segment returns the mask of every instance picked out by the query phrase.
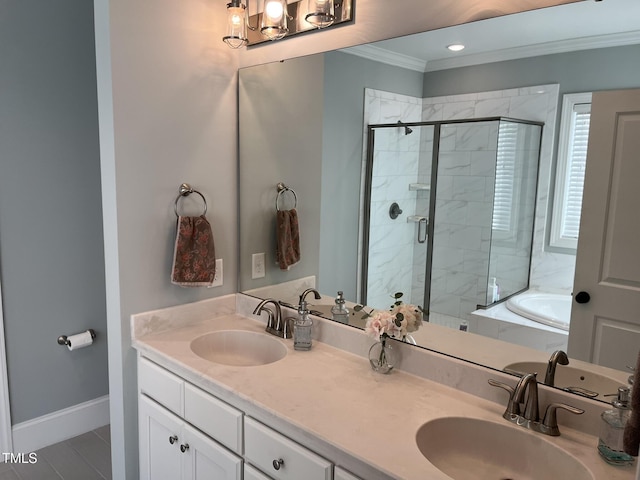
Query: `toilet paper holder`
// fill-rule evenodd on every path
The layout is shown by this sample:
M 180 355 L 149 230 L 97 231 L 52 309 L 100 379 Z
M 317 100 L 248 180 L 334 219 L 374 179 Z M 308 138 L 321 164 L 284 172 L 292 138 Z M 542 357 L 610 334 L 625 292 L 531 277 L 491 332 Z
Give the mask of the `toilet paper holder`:
M 69 346 L 70 344 L 69 340 L 67 335 L 62 335 L 58 337 L 57 342 L 58 344 L 66 346 Z M 95 330 L 91 329 L 85 330 L 90 333 L 92 340 L 95 340 L 96 336 Z

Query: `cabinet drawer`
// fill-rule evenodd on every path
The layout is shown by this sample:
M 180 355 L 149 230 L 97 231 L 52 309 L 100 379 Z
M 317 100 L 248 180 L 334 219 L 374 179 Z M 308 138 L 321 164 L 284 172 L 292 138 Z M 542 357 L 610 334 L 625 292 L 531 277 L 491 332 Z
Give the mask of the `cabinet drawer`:
M 334 480 L 360 480 L 359 478 L 346 471 L 341 468 L 336 466 L 334 470 Z
M 179 415 L 183 415 L 183 397 L 184 381 L 180 378 L 161 367 L 144 358 L 140 358 L 138 365 L 138 382 L 140 391 L 151 397 L 158 402 Z
M 231 450 L 242 455 L 242 425 L 243 413 L 210 395 L 202 390 L 187 383 L 185 387 L 184 402 L 184 418 L 190 423 Z
M 250 465 L 245 463 L 244 466 L 244 480 L 271 480 L 271 479 Z
M 245 417 L 245 458 L 251 463 L 273 478 L 279 480 L 332 480 L 332 464 L 326 460 L 278 433 L 252 419 Z M 277 462 L 282 459 L 282 464 L 278 468 L 274 468 L 274 461 Z

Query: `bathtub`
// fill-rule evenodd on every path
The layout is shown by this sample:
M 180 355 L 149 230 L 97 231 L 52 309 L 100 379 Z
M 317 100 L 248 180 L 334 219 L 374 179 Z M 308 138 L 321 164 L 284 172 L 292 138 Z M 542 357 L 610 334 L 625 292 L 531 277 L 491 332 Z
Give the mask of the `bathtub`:
M 572 296 L 568 295 L 556 294 L 533 291 L 528 291 L 511 298 L 506 301 L 506 308 L 512 312 L 544 325 L 554 327 L 564 331 L 569 331 Z

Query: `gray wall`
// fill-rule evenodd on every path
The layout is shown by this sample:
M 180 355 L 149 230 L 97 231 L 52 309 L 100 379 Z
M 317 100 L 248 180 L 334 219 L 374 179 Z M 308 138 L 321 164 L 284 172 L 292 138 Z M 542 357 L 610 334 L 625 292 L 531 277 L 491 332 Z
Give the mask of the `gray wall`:
M 105 294 L 94 40 L 92 3 L 85 0 L 63 0 L 52 2 L 22 0 L 2 3 L 0 24 L 0 259 L 12 423 L 18 423 L 108 394 Z M 93 327 L 99 336 L 91 348 L 71 352 L 55 343 L 58 335 L 75 333 Z
M 320 184 L 322 153 L 322 134 L 323 103 L 322 86 L 324 66 L 324 55 L 314 55 L 281 62 L 277 62 L 241 70 L 239 74 L 239 121 L 241 126 L 239 147 L 240 163 L 240 289 L 245 290 L 285 282 L 317 274 L 319 261 L 320 213 Z M 294 190 L 298 198 L 297 210 L 299 218 L 301 261 L 286 271 L 280 270 L 276 262 L 276 222 L 275 202 L 277 194 L 276 186 L 280 181 Z M 252 279 L 252 253 L 266 253 L 265 278 Z M 279 208 L 288 209 L 294 206 L 293 195 L 288 192 L 282 194 L 278 202 Z
M 358 298 L 356 290 L 356 279 L 358 260 L 358 238 L 361 177 L 363 142 L 364 88 L 371 88 L 420 98 L 422 87 L 422 73 L 391 66 L 346 53 L 336 51 L 325 54 L 323 140 L 322 165 L 322 194 L 320 255 L 319 286 L 321 292 L 330 294 L 342 289 L 346 298 L 352 300 Z

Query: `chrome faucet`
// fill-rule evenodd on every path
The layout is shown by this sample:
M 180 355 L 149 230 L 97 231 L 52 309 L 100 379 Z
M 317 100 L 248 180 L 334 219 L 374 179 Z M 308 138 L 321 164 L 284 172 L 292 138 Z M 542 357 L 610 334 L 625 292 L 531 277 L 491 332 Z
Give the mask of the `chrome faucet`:
M 555 379 L 555 375 L 557 364 L 564 365 L 569 365 L 569 360 L 566 353 L 561 350 L 556 350 L 551 356 L 549 360 L 545 376 L 545 384 L 550 386 L 554 386 Z
M 522 418 L 528 422 L 540 422 L 539 412 L 537 378 L 537 373 L 529 373 L 521 377 L 514 390 L 513 399 L 514 402 L 520 404 L 525 403 L 525 409 Z
M 316 289 L 312 288 L 307 288 L 309 289 L 304 290 L 302 294 L 300 295 L 299 300 L 298 313 L 300 314 L 305 313 L 309 313 L 307 306 L 306 297 L 309 293 L 313 293 L 316 300 L 321 299 L 321 295 Z
M 264 311 L 266 311 L 268 315 L 267 325 L 265 331 L 271 334 L 284 338 L 291 338 L 291 330 L 286 322 L 283 321 L 280 304 L 276 300 L 269 298 L 261 301 L 256 307 L 253 312 L 254 315 L 259 315 Z M 271 303 L 275 306 L 275 312 L 264 305 Z
M 538 390 L 536 374 L 529 373 L 522 376 L 516 385 L 515 388 L 492 379 L 489 379 L 489 384 L 502 388 L 510 393 L 509 400 L 506 410 L 503 415 L 503 418 L 517 425 L 546 435 L 555 436 L 559 436 L 560 432 L 558 426 L 556 413 L 558 408 L 563 409 L 575 414 L 583 414 L 584 410 L 562 403 L 553 403 L 547 406 L 543 420 L 540 423 L 538 397 Z M 521 404 L 524 404 L 524 413 L 521 413 Z

